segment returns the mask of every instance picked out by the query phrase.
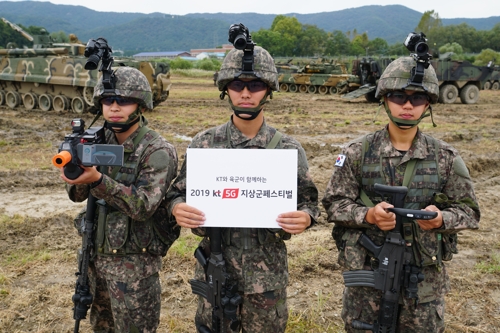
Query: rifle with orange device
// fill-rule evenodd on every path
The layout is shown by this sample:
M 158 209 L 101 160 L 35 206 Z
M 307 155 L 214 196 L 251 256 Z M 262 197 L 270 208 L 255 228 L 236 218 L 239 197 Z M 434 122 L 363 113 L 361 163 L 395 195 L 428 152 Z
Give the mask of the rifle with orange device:
M 85 131 L 85 123 L 83 119 L 73 119 L 71 123 L 73 132 L 65 136 L 64 142 L 61 143 L 59 151 L 52 159 L 53 166 L 63 168 L 65 176 L 70 179 L 77 179 L 83 172 L 82 166 L 119 166 L 123 165 L 124 149 L 123 145 L 109 145 L 105 144 L 105 135 L 103 127 L 91 127 Z M 72 298 L 74 304 L 73 315 L 75 322 L 74 333 L 78 333 L 81 319 L 85 319 L 93 300 L 88 279 L 88 273 L 90 254 L 93 247 L 93 235 L 95 211 L 97 206 L 95 197 L 89 192 L 87 203 L 86 215 L 83 223 L 81 232 L 82 236 L 82 246 L 79 250 L 77 279 L 75 288 L 75 292 Z
M 58 153 L 52 159 L 53 165 L 60 168 L 64 168 L 64 175 L 71 180 L 78 178 L 82 174 L 83 170 L 80 166 L 120 166 L 123 164 L 124 148 L 122 145 L 109 145 L 105 144 L 105 136 L 103 127 L 91 127 L 85 131 L 85 123 L 83 119 L 72 119 L 71 125 L 74 132 L 65 136 L 65 140 L 61 144 Z

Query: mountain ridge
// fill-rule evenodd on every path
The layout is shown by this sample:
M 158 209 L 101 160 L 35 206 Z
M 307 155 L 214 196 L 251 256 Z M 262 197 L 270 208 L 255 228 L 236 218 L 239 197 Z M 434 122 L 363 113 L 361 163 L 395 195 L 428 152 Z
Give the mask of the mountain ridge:
M 29 1 L 29 6 L 24 2 L 0 1 L 0 15 L 14 23 L 19 23 L 25 26 L 42 26 L 50 32 L 62 31 L 67 34 L 74 33 L 83 41 L 101 36 L 105 36 L 113 47 L 132 52 L 151 51 L 188 51 L 194 48 L 211 48 L 227 43 L 227 31 L 230 24 L 243 22 L 252 32 L 262 29 L 269 29 L 276 15 L 272 14 L 244 13 L 195 13 L 183 15 L 174 15 L 157 12 L 151 14 L 112 12 L 99 12 L 80 5 L 56 5 L 49 2 Z M 409 32 L 413 31 L 424 14 L 401 5 L 371 5 L 331 12 L 321 12 L 310 14 L 289 13 L 282 15 L 296 17 L 301 24 L 310 24 L 329 32 L 336 30 L 344 32 L 355 30 L 359 33 L 367 32 L 370 39 L 383 38 L 390 44 L 402 42 Z M 500 21 L 500 15 L 479 19 L 456 18 L 452 19 L 442 19 L 443 25 L 466 23 L 478 30 L 489 30 Z

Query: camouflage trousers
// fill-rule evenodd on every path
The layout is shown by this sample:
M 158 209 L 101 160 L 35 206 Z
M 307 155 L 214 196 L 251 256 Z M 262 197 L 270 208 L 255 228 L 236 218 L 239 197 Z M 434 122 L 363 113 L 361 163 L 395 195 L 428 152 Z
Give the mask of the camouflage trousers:
M 240 306 L 239 317 L 241 321 L 240 330 L 236 331 L 232 331 L 229 326 L 230 324 L 229 320 L 225 320 L 224 324 L 227 332 L 258 333 L 284 333 L 286 328 L 288 317 L 288 310 L 286 302 L 286 288 L 258 294 L 247 294 L 243 295 L 243 302 Z M 203 297 L 199 296 L 198 306 L 195 321 L 197 329 L 202 325 L 211 328 L 212 316 L 212 309 L 209 303 Z
M 90 321 L 92 329 L 96 333 L 155 333 L 159 324 L 161 304 L 161 288 L 158 273 L 132 283 L 126 283 L 118 281 L 113 277 L 105 276 L 96 268 L 93 262 L 89 266 L 89 280 L 93 297 L 93 302 L 90 311 Z
M 419 303 L 416 307 L 414 300 L 405 299 L 405 304 L 399 304 L 399 315 L 396 332 L 403 333 L 433 333 L 444 332 L 445 327 L 444 322 L 445 302 L 443 296 L 433 301 L 426 303 Z M 357 320 L 371 324 L 378 318 L 378 314 L 381 292 L 372 288 L 366 287 L 346 287 L 344 290 L 342 316 L 345 326 L 346 333 L 362 332 L 352 328 L 351 324 L 353 320 Z

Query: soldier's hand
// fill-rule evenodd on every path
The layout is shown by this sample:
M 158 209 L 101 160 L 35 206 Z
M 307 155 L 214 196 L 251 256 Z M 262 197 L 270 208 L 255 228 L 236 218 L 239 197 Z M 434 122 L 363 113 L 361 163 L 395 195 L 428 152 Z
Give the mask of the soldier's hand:
M 64 168 L 61 168 L 61 178 L 66 182 L 73 185 L 90 184 L 94 182 L 96 182 L 100 179 L 102 174 L 98 171 L 96 167 L 94 166 L 89 167 L 81 166 L 82 170 L 83 168 L 83 173 L 77 178 L 72 180 L 68 178 L 64 175 Z
M 365 217 L 366 222 L 371 224 L 375 224 L 380 230 L 386 231 L 394 229 L 396 225 L 396 216 L 393 212 L 389 212 L 385 209 L 395 207 L 387 202 L 382 202 L 373 207 L 371 207 L 368 211 Z
M 304 231 L 308 227 L 310 226 L 311 222 L 311 217 L 307 212 L 303 211 L 296 211 L 280 214 L 276 220 L 282 229 L 287 232 L 291 234 L 298 234 Z
M 422 230 L 429 230 L 439 228 L 443 225 L 443 217 L 441 212 L 435 205 L 431 205 L 426 207 L 424 210 L 427 211 L 437 212 L 438 214 L 435 219 L 429 220 L 416 220 Z
M 184 203 L 178 203 L 173 207 L 172 213 L 175 217 L 178 225 L 182 227 L 189 228 L 196 228 L 200 227 L 204 224 L 205 218 L 206 220 L 204 213 L 197 209 Z

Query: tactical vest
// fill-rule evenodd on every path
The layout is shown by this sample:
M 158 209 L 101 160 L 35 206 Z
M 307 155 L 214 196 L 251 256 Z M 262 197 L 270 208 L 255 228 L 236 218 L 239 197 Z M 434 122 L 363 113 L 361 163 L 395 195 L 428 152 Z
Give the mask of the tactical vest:
M 162 241 L 154 216 L 144 221 L 138 221 L 134 220 L 119 210 L 114 208 L 101 199 L 97 201 L 98 207 L 98 215 L 97 232 L 95 244 L 95 253 L 99 255 L 123 255 L 147 253 L 164 256 L 171 244 L 166 244 Z M 138 166 L 142 156 L 149 145 L 159 138 L 159 134 L 143 126 L 134 140 L 134 147 L 132 151 L 125 151 L 124 162 L 123 166 L 113 168 L 109 176 L 120 183 L 130 187 L 136 180 L 138 172 Z M 138 150 L 137 147 L 143 147 Z
M 419 210 L 425 208 L 432 200 L 436 194 L 440 192 L 442 187 L 439 170 L 439 142 L 430 136 L 424 136 L 430 153 L 423 159 L 412 159 L 400 167 L 405 167 L 403 185 L 409 189 L 405 201 L 404 208 Z M 406 242 L 412 245 L 414 264 L 421 267 L 440 264 L 443 259 L 442 246 L 442 234 L 433 232 L 422 232 L 415 220 L 403 217 L 403 236 Z M 361 173 L 361 199 L 367 207 L 372 207 L 384 200 L 374 192 L 374 183 L 387 184 L 386 175 L 391 175 L 393 172 L 387 162 L 387 170 L 383 170 L 384 166 L 383 159 L 369 142 L 366 135 L 362 140 Z M 380 238 L 379 231 L 366 231 L 368 237 Z M 401 158 L 395 157 L 392 165 L 397 164 Z M 443 258 L 447 261 L 452 258 Z
M 222 238 L 224 245 L 229 246 L 229 245 L 246 250 L 250 249 L 258 245 L 270 244 L 290 239 L 292 235 L 279 228 L 274 229 L 256 228 L 222 228 Z M 231 139 L 230 124 L 228 123 L 222 126 L 226 126 L 225 136 L 215 136 L 216 128 L 209 129 L 210 141 L 210 148 L 232 149 Z M 266 147 L 266 149 L 282 149 L 282 133 L 272 128 L 269 128 L 271 133 L 275 131 L 273 137 Z

